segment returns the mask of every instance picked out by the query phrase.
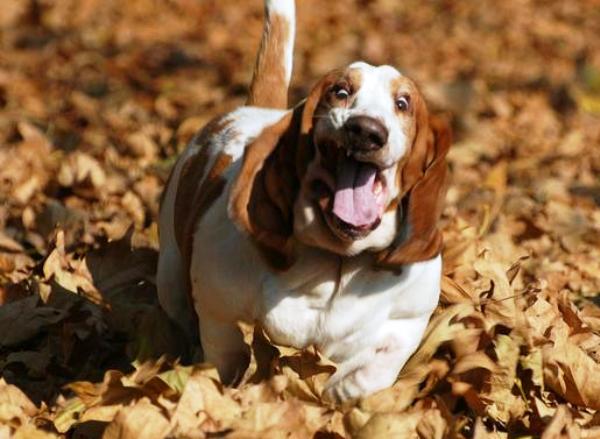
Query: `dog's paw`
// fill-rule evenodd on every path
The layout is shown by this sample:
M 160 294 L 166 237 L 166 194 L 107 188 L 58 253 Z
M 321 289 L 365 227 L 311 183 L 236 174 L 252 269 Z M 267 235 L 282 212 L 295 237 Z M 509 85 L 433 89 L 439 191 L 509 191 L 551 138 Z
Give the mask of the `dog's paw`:
M 344 403 L 368 396 L 392 385 L 396 379 L 399 369 L 390 367 L 389 364 L 373 362 L 358 368 L 341 376 L 334 374 L 326 384 L 323 394 L 324 399 L 333 403 Z
M 356 400 L 368 393 L 364 386 L 360 384 L 357 378 L 357 373 L 356 371 L 337 379 L 334 375 L 326 385 L 323 393 L 323 397 L 326 401 L 337 404 L 345 403 L 351 401 Z

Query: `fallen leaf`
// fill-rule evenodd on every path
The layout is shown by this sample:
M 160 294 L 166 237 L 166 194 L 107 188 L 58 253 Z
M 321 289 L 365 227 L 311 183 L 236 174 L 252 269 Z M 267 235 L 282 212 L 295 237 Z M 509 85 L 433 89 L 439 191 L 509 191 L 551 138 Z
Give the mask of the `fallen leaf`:
M 564 338 L 558 338 L 553 345 L 549 344 L 543 347 L 544 375 L 545 385 L 549 387 L 571 403 L 596 409 L 600 409 L 600 366 L 582 350 L 577 346 L 570 343 Z
M 168 421 L 157 407 L 151 404 L 147 398 L 142 398 L 131 406 L 122 409 L 116 414 L 115 418 L 107 427 L 103 435 L 103 439 L 161 439 L 167 436 L 170 430 L 170 426 Z
M 46 306 L 40 303 L 40 299 L 36 296 L 31 296 L 24 299 L 6 304 L 0 307 L 0 347 L 6 348 L 18 345 L 36 336 L 47 327 L 64 319 L 67 314 L 62 310 Z

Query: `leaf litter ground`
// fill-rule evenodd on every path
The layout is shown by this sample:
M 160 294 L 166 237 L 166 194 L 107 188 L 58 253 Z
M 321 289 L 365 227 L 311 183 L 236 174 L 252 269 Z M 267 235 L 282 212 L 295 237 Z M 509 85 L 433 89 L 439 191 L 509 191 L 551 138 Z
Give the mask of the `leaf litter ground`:
M 314 350 L 299 351 L 269 344 L 259 329 L 241 325 L 253 359 L 239 388 L 224 388 L 211 365 L 179 363 L 191 353 L 157 305 L 154 281 L 157 255 L 156 219 L 160 192 L 176 155 L 199 127 L 214 115 L 242 104 L 262 26 L 262 2 L 67 0 L 11 0 L 0 11 L 0 323 L 0 437 L 42 438 L 54 436 L 124 438 L 193 437 L 361 437 L 600 437 L 600 101 L 600 9 L 596 0 L 533 2 L 378 0 L 327 3 L 305 0 L 298 4 L 298 27 L 293 102 L 300 100 L 314 81 L 326 71 L 356 59 L 393 64 L 419 81 L 434 109 L 451 117 L 456 137 L 450 157 L 453 178 L 444 215 L 445 247 L 442 298 L 422 344 L 393 387 L 352 405 L 332 407 L 320 399 L 324 381 L 336 368 Z

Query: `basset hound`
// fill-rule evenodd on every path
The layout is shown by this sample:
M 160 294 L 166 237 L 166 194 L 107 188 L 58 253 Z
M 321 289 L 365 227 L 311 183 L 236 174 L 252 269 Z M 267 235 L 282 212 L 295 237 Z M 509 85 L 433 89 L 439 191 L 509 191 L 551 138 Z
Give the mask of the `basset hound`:
M 273 342 L 298 348 L 313 345 L 339 367 L 326 386 L 326 398 L 339 401 L 361 397 L 391 385 L 420 342 L 440 293 L 442 235 L 438 226 L 445 196 L 448 170 L 445 158 L 451 142 L 447 125 L 429 116 L 425 101 L 414 82 L 389 65 L 375 66 L 359 61 L 323 76 L 302 103 L 287 111 L 287 92 L 291 74 L 295 12 L 293 0 L 267 0 L 265 27 L 247 105 L 213 120 L 192 140 L 175 165 L 166 186 L 159 219 L 160 253 L 157 281 L 161 306 L 193 338 L 198 332 L 206 361 L 215 364 L 224 382 L 236 381 L 247 362 L 247 350 L 236 322 L 257 322 Z

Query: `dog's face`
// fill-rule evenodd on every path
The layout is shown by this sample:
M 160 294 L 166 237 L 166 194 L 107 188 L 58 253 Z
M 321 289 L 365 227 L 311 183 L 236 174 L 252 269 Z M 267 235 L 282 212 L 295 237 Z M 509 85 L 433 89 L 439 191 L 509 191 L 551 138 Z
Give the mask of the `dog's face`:
M 352 64 L 343 71 L 329 75 L 326 79 L 313 115 L 312 141 L 315 147 L 315 155 L 304 176 L 295 208 L 295 233 L 298 239 L 308 244 L 325 248 L 343 255 L 353 255 L 365 250 L 379 250 L 389 246 L 398 232 L 396 212 L 402 187 L 401 171 L 414 142 L 417 130 L 418 112 L 422 111 L 423 99 L 414 83 L 391 66 L 374 67 L 362 62 Z
M 316 85 L 305 102 L 274 125 L 266 129 L 246 151 L 241 173 L 232 191 L 232 214 L 235 221 L 252 236 L 278 266 L 285 267 L 293 260 L 294 242 L 324 249 L 343 256 L 352 256 L 365 251 L 379 252 L 376 259 L 378 265 L 394 269 L 404 263 L 429 259 L 440 252 L 441 236 L 437 226 L 445 194 L 446 164 L 444 160 L 450 141 L 447 127 L 430 118 L 424 100 L 414 83 L 391 66 L 374 67 L 359 61 L 344 70 L 329 73 Z

